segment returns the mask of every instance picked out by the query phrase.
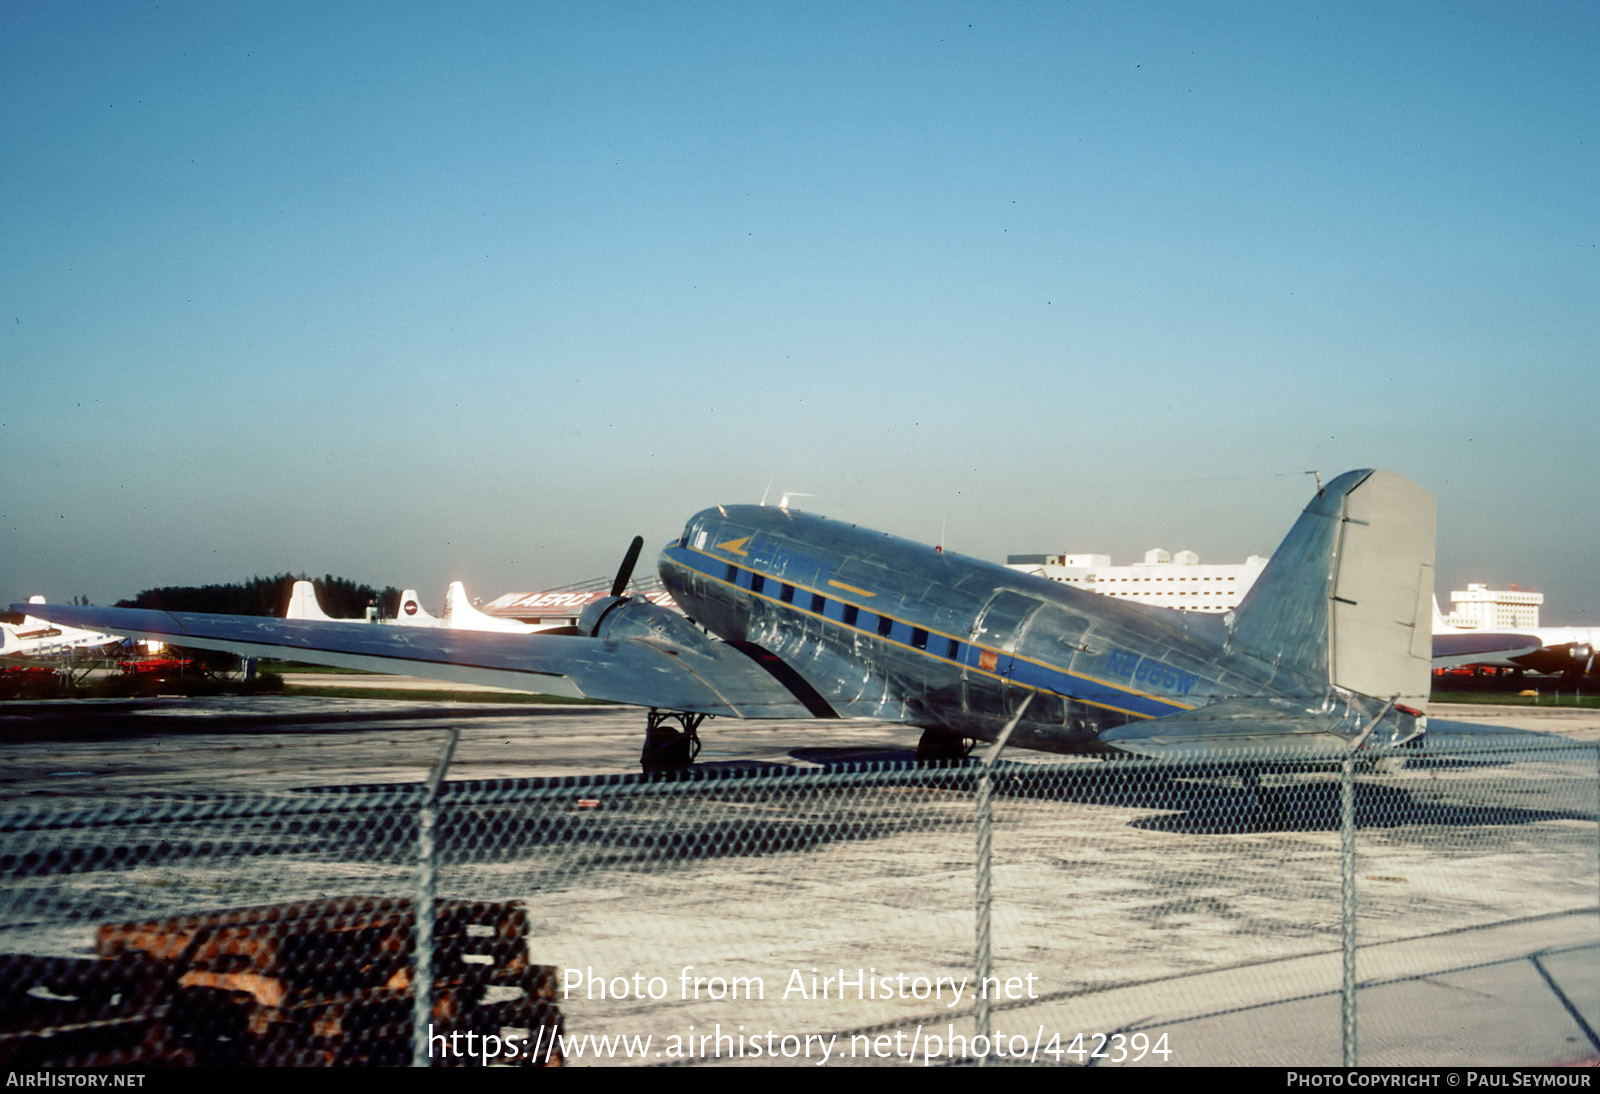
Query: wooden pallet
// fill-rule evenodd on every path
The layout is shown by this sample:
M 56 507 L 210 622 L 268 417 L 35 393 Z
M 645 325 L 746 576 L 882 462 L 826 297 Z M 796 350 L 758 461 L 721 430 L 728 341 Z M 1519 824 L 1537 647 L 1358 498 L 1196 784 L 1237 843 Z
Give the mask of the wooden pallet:
M 349 897 L 239 909 L 104 926 L 98 929 L 95 960 L 0 957 L 0 1064 L 28 1065 L 112 1062 L 225 1065 L 396 1065 L 410 1062 L 415 905 L 405 898 Z M 468 1032 L 484 1036 L 532 1038 L 542 1028 L 545 1041 L 561 1028 L 553 967 L 529 964 L 526 914 L 517 904 L 441 900 L 436 903 L 431 1031 L 439 1037 Z M 558 1055 L 546 1060 L 500 1059 L 505 1063 L 560 1063 Z M 480 1063 L 436 1054 L 437 1064 Z

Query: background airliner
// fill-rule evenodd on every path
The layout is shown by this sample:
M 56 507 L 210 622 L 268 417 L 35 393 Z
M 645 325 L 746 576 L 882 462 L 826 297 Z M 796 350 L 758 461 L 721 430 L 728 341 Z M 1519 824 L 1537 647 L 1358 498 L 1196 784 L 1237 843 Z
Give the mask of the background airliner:
M 35 595 L 26 604 L 12 605 L 13 610 L 23 613 L 25 619 L 19 624 L 0 623 L 0 654 L 26 656 L 75 649 L 86 649 L 121 643 L 123 636 L 56 624 L 27 614 L 33 607 L 47 603 L 42 595 Z

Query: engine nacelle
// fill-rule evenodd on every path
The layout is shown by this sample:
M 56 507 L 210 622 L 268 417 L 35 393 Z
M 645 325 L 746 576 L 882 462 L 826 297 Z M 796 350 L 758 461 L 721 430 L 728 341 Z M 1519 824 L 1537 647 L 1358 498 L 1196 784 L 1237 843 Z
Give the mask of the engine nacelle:
M 682 614 L 641 599 L 626 597 L 605 597 L 585 606 L 576 625 L 580 633 L 595 637 L 618 639 L 642 639 L 662 646 L 709 654 L 714 653 L 713 640 L 702 632 Z

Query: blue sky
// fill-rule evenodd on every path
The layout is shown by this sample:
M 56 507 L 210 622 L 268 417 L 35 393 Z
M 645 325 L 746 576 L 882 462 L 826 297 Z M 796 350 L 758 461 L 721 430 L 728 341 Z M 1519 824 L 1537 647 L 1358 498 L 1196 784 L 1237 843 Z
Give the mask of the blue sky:
M 111 601 L 147 588 L 294 570 L 417 587 L 435 608 L 452 578 L 485 597 L 607 574 L 635 532 L 660 543 L 703 506 L 795 490 L 812 510 L 1000 560 L 1007 552 L 1096 551 L 1127 561 L 1155 544 L 1221 562 L 1272 551 L 1311 491 L 1305 471 L 1382 465 L 1415 478 L 1439 498 L 1440 596 L 1472 579 L 1544 590 L 1546 622 L 1600 625 L 1595 417 L 1600 401 L 1600 8 L 1592 4 L 896 3 L 21 3 L 0 1 L 0 370 L 0 596 Z

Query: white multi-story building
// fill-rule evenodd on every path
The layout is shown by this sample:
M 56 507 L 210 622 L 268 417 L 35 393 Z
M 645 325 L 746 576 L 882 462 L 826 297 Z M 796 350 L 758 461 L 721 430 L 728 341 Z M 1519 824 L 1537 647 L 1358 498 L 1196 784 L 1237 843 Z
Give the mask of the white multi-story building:
M 1007 566 L 1023 572 L 1035 574 L 1099 594 L 1164 607 L 1206 612 L 1224 612 L 1236 607 L 1268 562 L 1267 557 L 1251 555 L 1241 564 L 1202 564 L 1197 554 L 1186 550 L 1173 554 L 1157 547 L 1145 553 L 1144 562 L 1114 566 L 1108 554 L 1008 555 Z
M 1510 590 L 1493 590 L 1481 583 L 1469 583 L 1466 590 L 1454 590 L 1450 595 L 1455 608 L 1444 620 L 1450 627 L 1468 630 L 1493 630 L 1497 631 L 1539 628 L 1539 608 L 1545 599 L 1541 593 L 1518 590 L 1514 584 Z

